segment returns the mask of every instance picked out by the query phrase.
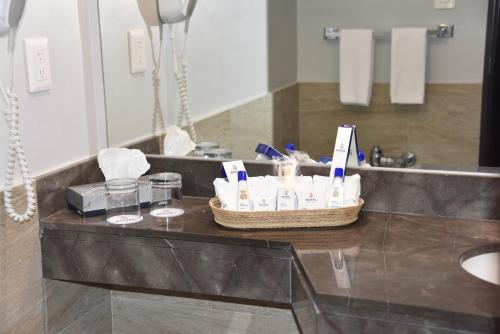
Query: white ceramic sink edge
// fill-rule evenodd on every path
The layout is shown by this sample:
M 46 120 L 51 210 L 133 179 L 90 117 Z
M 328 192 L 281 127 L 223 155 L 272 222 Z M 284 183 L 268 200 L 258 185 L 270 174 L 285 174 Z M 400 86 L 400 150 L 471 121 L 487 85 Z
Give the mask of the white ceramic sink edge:
M 500 285 L 500 251 L 492 251 L 470 257 L 462 262 L 462 268 L 472 275 L 478 278 L 496 285 Z

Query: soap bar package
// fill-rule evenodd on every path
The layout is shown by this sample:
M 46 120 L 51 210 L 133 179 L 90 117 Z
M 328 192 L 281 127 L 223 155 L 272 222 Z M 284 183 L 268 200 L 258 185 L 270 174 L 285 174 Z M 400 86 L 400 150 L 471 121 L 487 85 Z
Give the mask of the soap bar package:
M 106 191 L 104 182 L 90 184 L 66 187 L 67 203 L 69 208 L 84 217 L 91 217 L 106 214 Z M 151 194 L 150 189 L 149 176 L 144 176 L 139 179 L 139 199 L 142 207 L 146 207 L 149 205 Z

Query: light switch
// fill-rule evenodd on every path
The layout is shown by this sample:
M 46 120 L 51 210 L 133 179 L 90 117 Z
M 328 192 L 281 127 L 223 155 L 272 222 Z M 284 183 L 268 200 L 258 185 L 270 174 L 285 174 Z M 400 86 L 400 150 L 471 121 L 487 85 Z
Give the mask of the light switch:
M 434 8 L 437 9 L 451 9 L 455 8 L 455 0 L 434 0 Z
M 129 51 L 130 73 L 133 74 L 142 73 L 146 71 L 146 49 L 145 33 L 143 29 L 132 29 L 128 31 L 129 45 Z
M 27 72 L 29 88 L 29 93 L 34 93 L 51 89 L 52 85 L 50 62 L 50 58 L 47 38 L 29 38 L 24 40 L 26 68 Z

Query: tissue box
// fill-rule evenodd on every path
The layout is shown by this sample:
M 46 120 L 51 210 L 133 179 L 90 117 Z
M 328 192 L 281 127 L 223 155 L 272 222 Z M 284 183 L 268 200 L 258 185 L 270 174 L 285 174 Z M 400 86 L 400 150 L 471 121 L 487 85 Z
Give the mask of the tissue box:
M 106 212 L 106 191 L 104 182 L 90 184 L 66 187 L 67 203 L 69 208 L 84 217 L 91 217 L 99 215 L 104 215 Z M 151 198 L 149 176 L 144 176 L 139 179 L 139 199 L 142 207 L 148 207 Z

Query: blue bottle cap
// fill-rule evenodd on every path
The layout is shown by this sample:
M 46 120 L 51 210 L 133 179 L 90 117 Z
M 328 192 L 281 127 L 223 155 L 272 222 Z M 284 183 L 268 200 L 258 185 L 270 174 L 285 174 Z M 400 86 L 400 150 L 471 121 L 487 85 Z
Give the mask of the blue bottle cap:
M 255 151 L 257 153 L 262 154 L 266 156 L 270 159 L 273 159 L 273 157 L 284 157 L 284 155 L 280 152 L 279 152 L 272 147 L 268 145 L 264 144 L 258 144 Z
M 344 173 L 342 168 L 336 168 L 334 174 L 335 179 L 337 177 L 343 177 Z
M 362 150 L 360 148 L 358 151 L 358 161 L 361 162 L 365 161 L 365 156 Z
M 332 162 L 333 158 L 332 160 L 332 157 L 326 156 L 320 156 L 319 162 L 326 164 Z
M 292 143 L 287 143 L 285 146 L 285 150 L 289 152 L 293 152 L 296 151 L 296 148 L 294 144 Z
M 244 171 L 238 171 L 238 182 L 241 181 L 246 181 L 247 179 L 247 173 Z
M 223 165 L 222 167 L 221 165 L 221 174 L 222 178 L 227 179 L 227 175 L 225 170 Z

